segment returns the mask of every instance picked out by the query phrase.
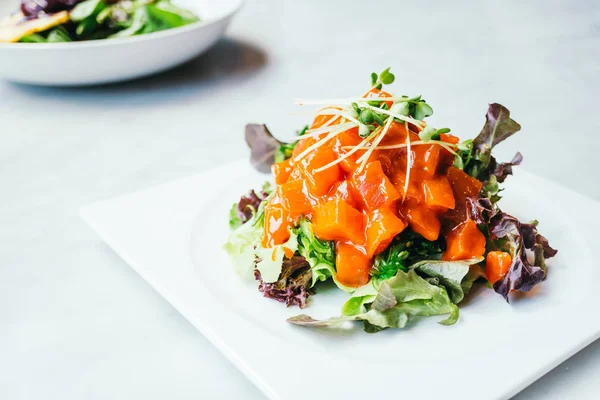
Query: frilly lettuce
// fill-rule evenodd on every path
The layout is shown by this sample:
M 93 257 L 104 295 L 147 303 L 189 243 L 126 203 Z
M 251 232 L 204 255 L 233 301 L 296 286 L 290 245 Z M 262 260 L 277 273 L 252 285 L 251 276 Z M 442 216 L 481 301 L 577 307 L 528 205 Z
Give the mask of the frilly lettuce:
M 254 278 L 255 260 L 255 246 L 261 242 L 263 231 L 263 227 L 262 223 L 256 223 L 252 219 L 237 228 L 230 233 L 228 241 L 223 246 L 224 250 L 228 253 L 235 272 L 241 277 L 249 280 Z
M 264 209 L 267 202 L 271 196 L 268 196 L 259 203 L 253 205 L 251 218 L 242 223 L 239 219 L 234 223 L 230 218 L 230 228 L 232 228 L 228 240 L 223 247 L 230 257 L 235 272 L 241 277 L 248 280 L 253 279 L 254 275 L 256 253 L 255 249 L 260 243 L 263 235 L 264 217 Z M 232 209 L 237 209 L 239 202 Z
M 290 229 L 290 238 L 284 243 L 271 248 L 263 248 L 260 244 L 256 247 L 255 252 L 256 256 L 261 260 L 256 265 L 256 269 L 260 272 L 262 280 L 267 283 L 272 283 L 278 281 L 280 275 L 282 270 L 283 261 L 286 254 L 291 258 L 298 248 L 298 242 L 297 235 Z
M 321 281 L 325 281 L 331 278 L 340 289 L 350 293 L 356 290 L 355 289 L 344 285 L 338 281 L 335 277 L 336 272 L 335 267 L 335 254 L 332 242 L 320 240 L 314 234 L 312 228 L 312 223 L 306 219 L 301 219 L 297 232 L 298 236 L 298 253 L 306 259 L 311 266 L 312 276 L 312 286 Z
M 445 287 L 453 303 L 457 304 L 462 301 L 466 293 L 471 288 L 473 281 L 484 275 L 480 267 L 476 265 L 481 262 L 484 258 L 476 258 L 468 260 L 453 261 L 435 260 L 427 260 L 415 263 L 409 267 L 433 280 L 433 283 Z M 471 269 L 473 273 L 469 275 Z
M 319 327 L 339 327 L 348 321 L 363 321 L 365 330 L 371 334 L 387 328 L 404 328 L 411 318 L 417 316 L 429 316 L 450 314 L 448 318 L 439 322 L 446 325 L 454 324 L 457 320 L 459 313 L 458 308 L 450 299 L 446 290 L 442 287 L 430 284 L 413 270 L 406 272 L 399 270 L 396 276 L 382 282 L 374 294 L 375 286 L 366 286 L 363 293 L 357 290 L 356 294 L 344 307 L 345 315 L 324 320 L 316 320 L 304 314 L 288 319 L 289 322 L 297 325 Z

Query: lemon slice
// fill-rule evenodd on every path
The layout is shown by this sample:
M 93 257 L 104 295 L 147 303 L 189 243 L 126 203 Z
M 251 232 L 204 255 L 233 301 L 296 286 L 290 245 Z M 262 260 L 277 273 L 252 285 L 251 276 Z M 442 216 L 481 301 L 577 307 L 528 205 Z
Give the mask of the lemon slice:
M 16 42 L 25 36 L 35 33 L 44 31 L 56 26 L 63 24 L 69 21 L 69 11 L 63 11 L 53 14 L 39 17 L 31 20 L 27 20 L 22 13 L 18 12 L 0 21 L 0 42 Z

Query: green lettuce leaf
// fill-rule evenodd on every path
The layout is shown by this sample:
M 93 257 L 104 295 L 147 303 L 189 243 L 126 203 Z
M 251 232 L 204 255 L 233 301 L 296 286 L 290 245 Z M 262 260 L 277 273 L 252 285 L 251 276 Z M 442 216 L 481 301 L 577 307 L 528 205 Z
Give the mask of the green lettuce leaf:
M 86 0 L 76 5 L 70 12 L 69 16 L 72 22 L 81 22 L 89 18 L 96 18 L 96 15 L 100 13 L 106 6 L 105 2 L 102 0 Z
M 353 292 L 351 297 L 345 303 L 342 308 L 342 314 L 346 316 L 352 316 L 361 314 L 366 312 L 366 304 L 372 303 L 376 298 L 378 293 L 378 289 L 376 286 L 376 280 L 372 278 L 369 283 L 357 289 Z
M 255 259 L 255 247 L 259 245 L 261 241 L 263 233 L 263 226 L 262 221 L 259 223 L 252 219 L 231 232 L 227 241 L 223 247 L 228 254 L 235 272 L 241 277 L 249 280 L 254 279 Z
M 469 273 L 471 266 L 481 262 L 484 258 L 476 258 L 469 260 L 452 261 L 434 260 L 429 260 L 418 262 L 408 268 L 415 270 L 421 274 L 438 280 L 440 285 L 445 287 L 453 303 L 457 304 L 462 301 L 465 295 L 465 291 L 462 284 L 465 278 Z
M 65 26 L 58 26 L 49 32 L 46 40 L 49 44 L 50 43 L 71 42 L 72 40 L 68 32 L 64 27 Z
M 400 271 L 394 277 L 382 282 L 376 294 L 372 294 L 372 288 L 366 288 L 364 293 L 360 293 L 353 299 L 357 300 L 347 302 L 343 310 L 348 314 L 324 320 L 316 320 L 306 315 L 301 315 L 288 319 L 288 322 L 298 325 L 313 327 L 341 327 L 346 321 L 363 321 L 365 331 L 372 333 L 388 328 L 404 328 L 411 318 L 418 316 L 430 316 L 450 314 L 448 318 L 439 323 L 450 325 L 457 321 L 459 313 L 458 308 L 450 299 L 445 289 L 431 284 L 417 274 L 413 269 L 408 272 Z M 371 305 L 366 304 L 372 299 Z M 357 314 L 355 312 L 365 310 Z
M 47 39 L 43 36 L 39 34 L 30 34 L 22 37 L 19 42 L 26 43 L 47 43 Z
M 285 243 L 269 248 L 265 248 L 260 245 L 256 246 L 255 253 L 260 260 L 260 261 L 256 263 L 256 269 L 260 272 L 262 280 L 267 283 L 272 283 L 278 281 L 282 270 L 283 261 L 286 254 L 294 254 L 298 249 L 298 242 L 297 235 L 290 229 L 290 238 Z
M 251 219 L 242 224 L 232 224 L 230 219 L 230 227 L 233 228 L 227 241 L 222 248 L 228 253 L 235 272 L 241 277 L 245 279 L 253 279 L 256 259 L 256 255 L 255 248 L 259 246 L 263 235 L 264 219 L 264 210 L 269 198 L 269 197 L 259 203 L 258 208 L 252 215 Z
M 133 17 L 128 17 L 127 28 L 119 31 L 116 33 L 109 36 L 111 38 L 121 38 L 133 36 L 141 33 L 145 26 L 148 20 L 148 15 L 147 11 L 145 7 L 141 7 L 136 9 L 132 16 Z
M 318 239 L 313 233 L 312 224 L 308 219 L 301 218 L 297 232 L 299 245 L 298 250 L 299 254 L 305 258 L 310 264 L 313 270 L 313 286 L 316 282 L 327 280 L 335 275 L 335 254 L 332 242 Z
M 91 35 L 99 26 L 97 19 L 98 15 L 108 6 L 103 0 L 86 0 L 76 5 L 70 13 L 70 20 L 77 23 L 76 32 L 77 36 L 82 37 L 82 36 Z

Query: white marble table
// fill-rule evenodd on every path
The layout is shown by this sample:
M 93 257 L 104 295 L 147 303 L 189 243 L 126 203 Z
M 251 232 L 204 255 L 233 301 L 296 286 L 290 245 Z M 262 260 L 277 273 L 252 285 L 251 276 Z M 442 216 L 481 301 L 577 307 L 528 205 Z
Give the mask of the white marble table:
M 444 1 L 415 2 L 383 1 L 313 1 L 250 0 L 236 19 L 227 39 L 219 43 L 210 53 L 181 68 L 153 78 L 116 86 L 75 89 L 39 88 L 0 83 L 0 398 L 5 399 L 260 399 L 265 398 L 221 354 L 88 229 L 77 214 L 81 205 L 192 174 L 246 155 L 242 132 L 245 122 L 268 122 L 280 135 L 289 135 L 309 117 L 289 104 L 292 97 L 326 97 L 359 94 L 368 83 L 370 71 L 392 66 L 397 77 L 396 90 L 408 94 L 423 93 L 436 110 L 435 120 L 466 137 L 478 133 L 488 101 L 504 102 L 523 126 L 523 131 L 499 150 L 505 158 L 518 149 L 526 155 L 523 167 L 600 201 L 600 188 L 597 172 L 599 133 L 596 104 L 600 89 L 600 3 L 593 0 L 568 1 L 489 1 L 466 4 Z M 520 394 L 519 399 L 595 398 L 600 388 L 600 342 L 595 342 Z M 597 318 L 596 306 L 590 303 L 590 317 Z

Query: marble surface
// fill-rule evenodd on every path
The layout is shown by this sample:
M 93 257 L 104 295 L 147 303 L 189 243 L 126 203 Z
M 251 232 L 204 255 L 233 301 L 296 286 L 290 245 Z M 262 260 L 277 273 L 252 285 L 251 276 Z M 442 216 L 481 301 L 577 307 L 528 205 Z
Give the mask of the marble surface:
M 310 113 L 292 106 L 291 97 L 338 97 L 360 93 L 368 83 L 369 72 L 391 66 L 397 77 L 396 91 L 409 94 L 422 93 L 437 111 L 433 120 L 465 137 L 478 132 L 488 102 L 496 101 L 507 105 L 524 130 L 499 149 L 500 156 L 509 157 L 518 149 L 526 156 L 522 167 L 600 201 L 600 185 L 595 171 L 599 141 L 595 102 L 600 90 L 600 3 L 594 0 L 560 1 L 395 2 L 249 0 L 233 23 L 227 37 L 202 58 L 160 76 L 119 85 L 73 89 L 39 88 L 0 82 L 0 396 L 5 399 L 193 399 L 265 398 L 222 355 L 103 243 L 78 217 L 79 206 L 188 175 L 247 155 L 242 135 L 245 122 L 268 122 L 274 132 L 286 137 L 308 120 Z M 600 388 L 600 342 L 595 342 L 518 395 L 517 399 L 593 398 Z M 595 318 L 594 305 L 590 305 L 590 316 Z

